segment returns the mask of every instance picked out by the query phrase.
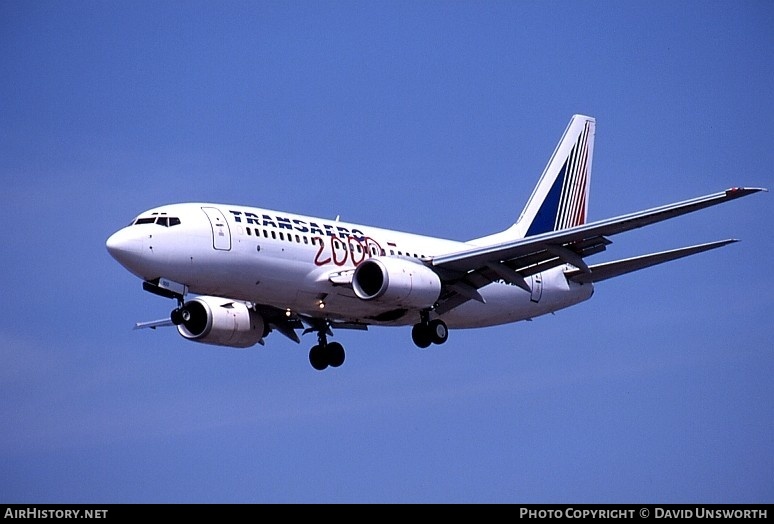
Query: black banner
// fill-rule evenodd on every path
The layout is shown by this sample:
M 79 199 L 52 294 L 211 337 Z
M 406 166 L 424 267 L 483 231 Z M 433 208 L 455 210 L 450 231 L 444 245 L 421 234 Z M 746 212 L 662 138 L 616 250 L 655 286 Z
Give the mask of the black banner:
M 765 519 L 774 515 L 771 505 L 765 504 L 598 504 L 476 504 L 480 506 L 508 506 L 508 518 L 529 519 L 558 519 L 562 520 L 593 519 L 613 519 L 617 520 L 632 519 L 722 519 L 726 518 Z M 15 504 L 0 506 L 4 520 L 27 519 L 116 519 L 154 517 L 169 517 L 216 518 L 244 516 L 252 508 L 260 509 L 267 504 L 57 504 Z M 318 516 L 320 510 L 325 508 L 325 504 L 303 504 L 281 504 L 285 506 L 293 506 L 297 511 L 314 510 Z M 414 506 L 414 504 L 377 504 L 387 506 L 399 513 L 404 506 Z M 350 506 L 370 506 L 370 504 L 354 504 Z M 336 504 L 329 507 L 340 507 L 348 504 Z M 440 507 L 446 504 L 432 504 Z

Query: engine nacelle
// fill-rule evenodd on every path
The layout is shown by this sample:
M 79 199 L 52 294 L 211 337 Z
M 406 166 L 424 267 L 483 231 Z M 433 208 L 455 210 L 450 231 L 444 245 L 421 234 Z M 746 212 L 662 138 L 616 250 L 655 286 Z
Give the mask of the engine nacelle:
M 374 257 L 363 261 L 355 270 L 352 282 L 354 292 L 357 297 L 363 300 L 374 300 L 391 306 L 409 308 L 425 308 L 433 306 L 440 296 L 441 290 L 441 281 L 437 274 L 428 267 L 417 261 L 410 259 L 387 257 Z
M 263 318 L 256 312 L 250 309 L 243 303 L 217 297 L 207 296 L 201 296 L 186 302 L 181 310 L 181 314 L 183 322 L 177 326 L 179 333 L 187 339 L 203 343 L 240 348 L 245 348 L 255 345 L 264 337 L 265 324 Z

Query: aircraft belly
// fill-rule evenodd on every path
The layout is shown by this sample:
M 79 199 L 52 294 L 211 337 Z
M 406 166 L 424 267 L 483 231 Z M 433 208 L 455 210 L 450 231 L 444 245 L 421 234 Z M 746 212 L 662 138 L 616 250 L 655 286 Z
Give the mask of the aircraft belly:
M 356 297 L 350 287 L 332 285 L 327 277 L 332 268 L 326 266 L 317 268 L 307 260 L 307 253 L 296 255 L 292 253 L 272 253 L 277 247 L 264 245 L 261 250 L 237 245 L 231 252 L 210 250 L 198 258 L 189 289 L 194 293 L 221 296 L 290 310 L 310 316 L 326 316 L 340 320 L 359 321 L 384 313 L 385 308 L 377 303 L 363 301 Z M 291 288 L 296 291 L 288 293 Z
M 271 256 L 267 249 L 259 250 L 255 247 L 237 244 L 231 251 L 216 251 L 211 249 L 200 253 L 193 263 L 192 278 L 189 287 L 192 292 L 199 294 L 207 294 L 283 307 L 283 303 L 293 300 L 287 293 L 289 288 L 297 287 L 309 270 L 309 265 L 289 257 L 283 258 Z

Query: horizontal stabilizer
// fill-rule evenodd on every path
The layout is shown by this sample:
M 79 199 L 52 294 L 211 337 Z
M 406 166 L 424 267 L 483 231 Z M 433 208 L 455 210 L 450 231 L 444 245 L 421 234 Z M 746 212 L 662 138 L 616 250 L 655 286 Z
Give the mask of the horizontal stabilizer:
M 580 283 L 590 283 L 597 282 L 663 263 L 724 246 L 739 241 L 733 238 L 725 240 L 698 245 L 626 259 L 590 266 L 588 272 L 581 270 L 573 270 L 565 274 L 568 279 Z

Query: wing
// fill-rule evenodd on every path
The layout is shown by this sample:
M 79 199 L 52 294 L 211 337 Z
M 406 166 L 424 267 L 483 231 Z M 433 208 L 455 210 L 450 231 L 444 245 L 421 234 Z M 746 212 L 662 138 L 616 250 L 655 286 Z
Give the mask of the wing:
M 659 263 L 658 256 L 670 258 L 666 254 L 647 255 L 653 258 L 636 262 L 622 260 L 614 269 L 610 266 L 589 266 L 583 261 L 584 257 L 604 251 L 611 242 L 605 237 L 639 228 L 732 200 L 764 190 L 760 188 L 732 188 L 724 191 L 680 202 L 558 231 L 554 231 L 501 243 L 474 248 L 433 258 L 429 263 L 440 274 L 446 288 L 435 311 L 441 314 L 470 299 L 483 300 L 476 290 L 494 281 L 500 279 L 527 289 L 526 277 L 566 263 L 578 267 L 578 272 L 573 272 L 574 280 L 591 282 L 599 279 L 592 276 L 580 277 L 581 273 L 593 275 L 595 270 L 605 274 L 607 278 Z M 689 251 L 700 246 L 694 246 L 681 252 L 676 258 L 695 253 Z

